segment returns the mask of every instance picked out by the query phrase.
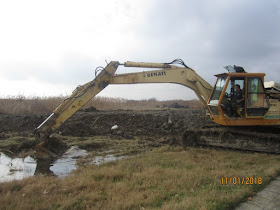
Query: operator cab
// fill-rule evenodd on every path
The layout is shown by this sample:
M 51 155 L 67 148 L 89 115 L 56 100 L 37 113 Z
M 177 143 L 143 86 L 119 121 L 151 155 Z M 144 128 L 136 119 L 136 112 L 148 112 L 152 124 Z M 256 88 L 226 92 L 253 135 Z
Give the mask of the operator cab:
M 208 105 L 212 116 L 215 121 L 219 119 L 218 123 L 226 125 L 237 125 L 233 123 L 232 124 L 231 119 L 235 119 L 235 121 L 239 119 L 260 118 L 264 117 L 269 108 L 269 104 L 263 83 L 265 74 L 263 73 L 246 73 L 242 67 L 234 66 L 226 66 L 225 68 L 230 72 L 216 75 L 217 79 L 211 96 Z

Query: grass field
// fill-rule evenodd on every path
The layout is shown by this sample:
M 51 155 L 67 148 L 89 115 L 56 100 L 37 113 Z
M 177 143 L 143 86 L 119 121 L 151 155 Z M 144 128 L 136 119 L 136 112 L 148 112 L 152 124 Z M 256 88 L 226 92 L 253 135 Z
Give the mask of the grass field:
M 166 146 L 139 156 L 128 158 L 98 166 L 92 165 L 85 165 L 66 178 L 60 179 L 53 177 L 35 177 L 9 183 L 0 183 L 0 201 L 2 208 L 9 209 L 81 209 L 89 208 L 98 209 L 219 209 L 231 209 L 261 189 L 271 180 L 279 174 L 280 164 L 280 156 L 256 153 L 254 154 L 235 151 L 225 151 L 208 148 L 189 148 L 185 150 L 180 147 Z M 221 177 L 251 177 L 262 178 L 261 184 L 221 184 Z

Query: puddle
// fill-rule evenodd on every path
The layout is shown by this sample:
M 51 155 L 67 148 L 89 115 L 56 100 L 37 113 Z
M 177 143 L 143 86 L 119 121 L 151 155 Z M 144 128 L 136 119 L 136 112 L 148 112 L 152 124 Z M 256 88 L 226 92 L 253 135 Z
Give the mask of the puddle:
M 36 175 L 54 175 L 60 177 L 58 178 L 66 177 L 70 172 L 74 170 L 78 167 L 76 163 L 78 158 L 85 156 L 88 154 L 86 150 L 82 150 L 76 146 L 72 146 L 66 151 L 62 157 L 57 160 L 53 162 L 48 160 L 35 160 L 29 156 L 22 158 L 11 158 L 0 152 L 0 182 L 7 182 L 15 180 L 19 180 L 25 178 Z M 116 157 L 113 155 L 109 154 L 105 156 L 97 156 L 89 163 L 92 164 L 99 165 L 110 161 L 114 161 L 122 159 L 127 156 L 120 156 Z
M 78 169 L 76 164 L 77 158 L 87 155 L 87 151 L 80 149 L 76 146 L 72 146 L 66 151 L 62 157 L 55 161 L 45 160 L 35 160 L 29 156 L 22 158 L 11 158 L 4 154 L 5 153 L 0 153 L 0 182 L 7 182 L 15 180 L 19 180 L 25 178 L 36 175 L 53 175 L 57 176 L 61 178 L 66 176 L 73 170 Z
M 91 160 L 91 164 L 99 165 L 107 162 L 119 160 L 124 158 L 127 156 L 120 156 L 116 157 L 113 155 L 107 155 L 105 156 L 96 156 L 92 162 Z
M 37 164 L 35 160 L 29 156 L 28 156 L 24 158 L 11 158 L 2 153 L 0 153 L 0 182 L 8 182 L 14 180 L 18 180 L 32 176 L 35 174 L 36 166 Z
M 76 160 L 80 157 L 86 156 L 88 154 L 86 150 L 82 150 L 80 149 L 76 146 L 73 146 L 65 152 L 63 156 L 54 162 L 53 162 L 49 168 L 54 174 L 61 178 L 66 176 L 73 170 L 77 169 Z

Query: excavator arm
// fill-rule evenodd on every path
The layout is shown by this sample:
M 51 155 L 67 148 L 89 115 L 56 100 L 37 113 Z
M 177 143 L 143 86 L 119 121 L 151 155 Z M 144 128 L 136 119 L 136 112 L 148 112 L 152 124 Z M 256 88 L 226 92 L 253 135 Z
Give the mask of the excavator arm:
M 180 67 L 174 65 L 153 63 L 126 62 L 124 64 L 125 67 L 152 68 L 157 68 L 160 70 L 149 71 L 145 71 L 138 73 L 131 73 L 125 74 L 115 75 L 111 77 L 110 84 L 126 84 L 149 83 L 173 83 L 183 85 L 193 90 L 196 94 L 206 109 L 208 108 L 207 103 L 213 88 L 210 84 L 203 79 L 192 69 L 186 66 Z
M 48 139 L 51 134 L 76 112 L 80 109 L 97 94 L 110 84 L 126 84 L 149 83 L 174 83 L 183 85 L 193 90 L 201 101 L 205 108 L 208 108 L 207 103 L 213 87 L 203 79 L 192 69 L 185 65 L 182 60 L 177 59 L 170 63 L 154 63 L 132 62 L 126 62 L 121 64 L 117 61 L 112 61 L 104 68 L 100 67 L 96 70 L 102 70 L 95 78 L 95 79 L 81 86 L 79 86 L 73 91 L 72 95 L 63 101 L 44 122 L 35 129 L 37 144 Z M 120 65 L 127 67 L 131 67 L 155 69 L 151 71 L 144 71 L 139 73 L 115 74 Z M 183 67 L 179 67 L 176 65 L 171 65 L 178 63 L 183 65 Z

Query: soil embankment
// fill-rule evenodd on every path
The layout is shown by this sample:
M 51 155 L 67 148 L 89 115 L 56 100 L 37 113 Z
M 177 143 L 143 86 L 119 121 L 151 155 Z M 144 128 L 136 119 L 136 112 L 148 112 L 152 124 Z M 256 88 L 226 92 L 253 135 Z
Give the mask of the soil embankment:
M 205 110 L 175 109 L 173 110 L 132 111 L 125 111 L 121 110 L 117 111 L 98 111 L 88 112 L 82 111 L 78 112 L 57 130 L 57 133 L 61 134 L 63 140 L 68 140 L 72 137 L 74 139 L 80 137 L 85 141 L 88 137 L 105 136 L 111 140 L 137 140 L 140 142 L 143 140 L 148 140 L 155 143 L 162 143 L 175 144 L 181 137 L 184 131 L 191 128 L 200 128 L 204 125 L 212 122 L 205 114 Z M 47 118 L 47 115 L 6 115 L 2 114 L 0 117 L 0 149 L 12 152 L 13 153 L 19 153 L 23 151 L 27 151 L 30 147 L 34 146 L 34 139 L 33 130 L 42 122 Z M 87 145 L 89 149 L 99 145 L 95 145 L 93 141 L 93 145 Z M 119 128 L 112 130 L 111 128 L 115 125 Z

